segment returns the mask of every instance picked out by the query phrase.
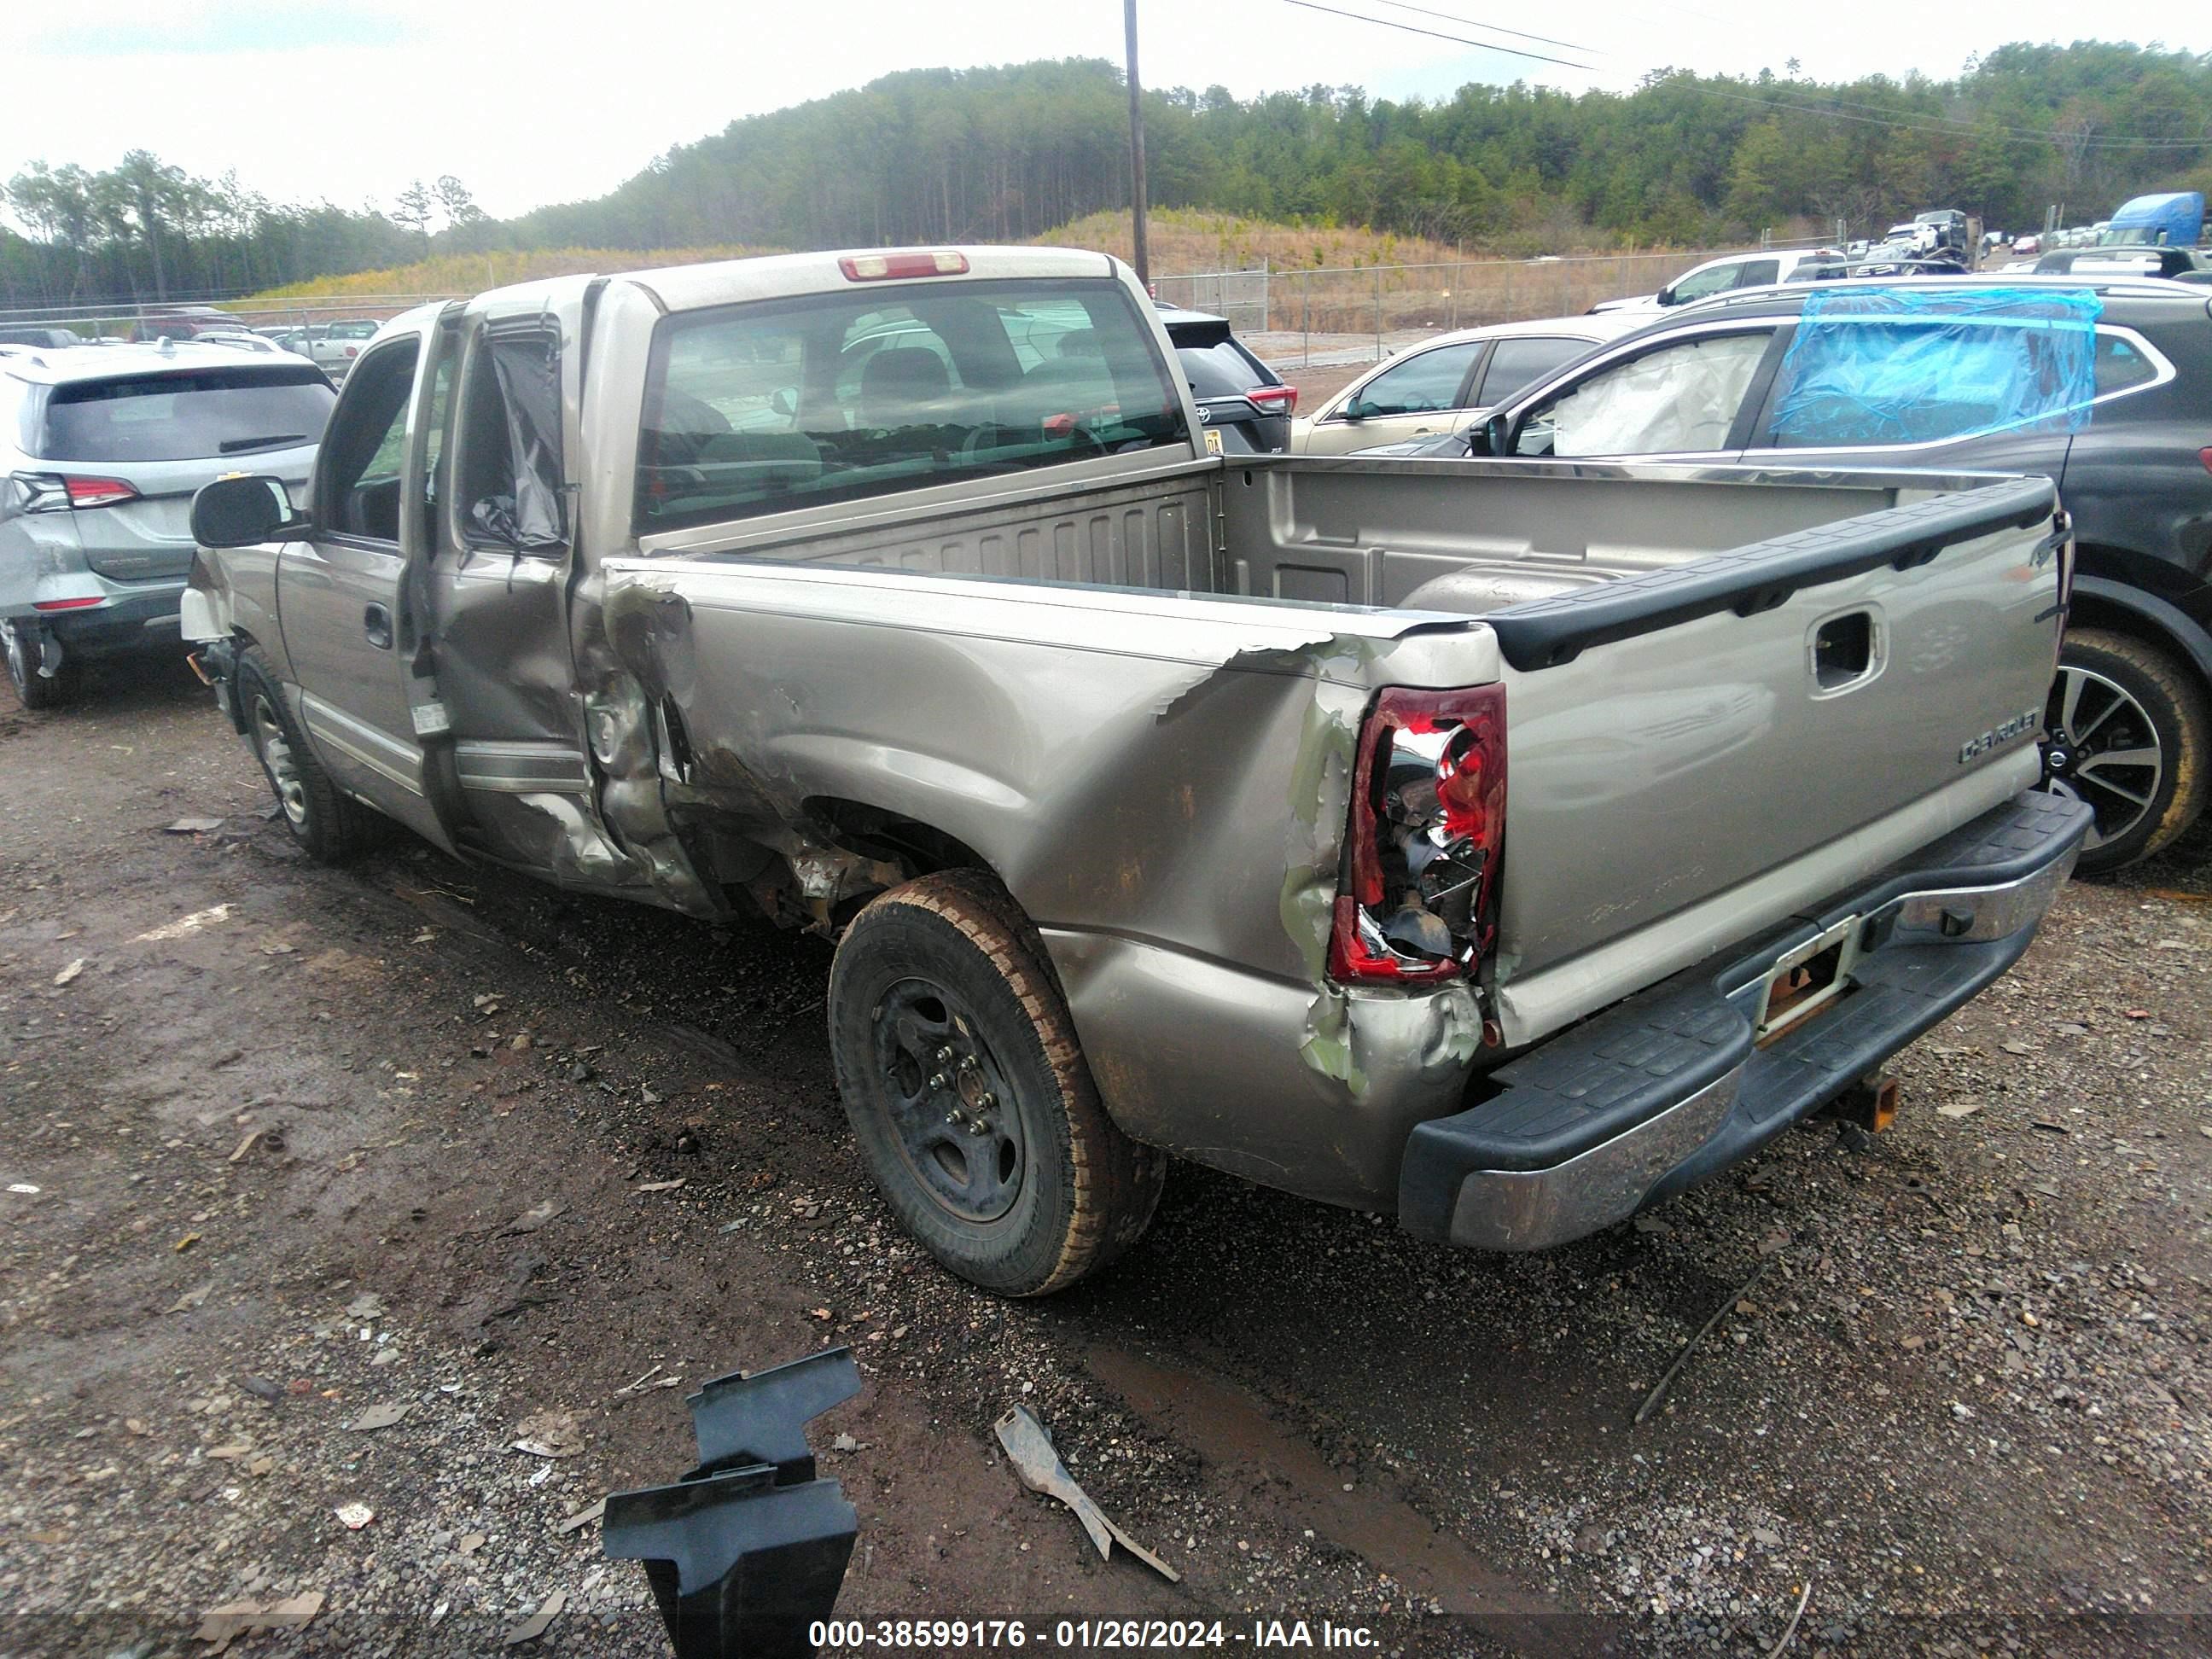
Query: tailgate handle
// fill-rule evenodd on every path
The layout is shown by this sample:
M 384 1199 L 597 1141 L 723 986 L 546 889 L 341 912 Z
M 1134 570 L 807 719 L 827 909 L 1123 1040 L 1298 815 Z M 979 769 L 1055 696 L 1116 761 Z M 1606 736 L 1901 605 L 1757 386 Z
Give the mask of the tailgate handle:
M 1862 609 L 1829 618 L 1817 625 L 1813 642 L 1812 671 L 1817 684 L 1823 692 L 1839 690 L 1867 677 L 1876 662 L 1876 627 L 1872 611 Z

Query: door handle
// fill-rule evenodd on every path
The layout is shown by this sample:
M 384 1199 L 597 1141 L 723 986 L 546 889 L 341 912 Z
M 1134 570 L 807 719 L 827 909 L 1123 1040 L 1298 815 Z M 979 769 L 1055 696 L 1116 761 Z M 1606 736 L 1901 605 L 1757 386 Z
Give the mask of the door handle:
M 374 649 L 387 650 L 392 647 L 393 634 L 391 617 L 387 608 L 381 604 L 369 603 L 364 609 L 362 619 L 364 633 L 368 642 Z

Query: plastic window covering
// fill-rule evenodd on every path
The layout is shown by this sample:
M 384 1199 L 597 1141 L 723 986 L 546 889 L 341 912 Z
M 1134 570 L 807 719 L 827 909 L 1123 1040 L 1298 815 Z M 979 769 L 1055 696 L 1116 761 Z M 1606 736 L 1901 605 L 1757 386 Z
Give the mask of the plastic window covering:
M 1553 426 L 1553 456 L 1628 455 L 1723 450 L 1758 365 L 1771 340 L 1771 333 L 1761 329 L 1753 333 L 1711 337 L 1654 351 L 1623 367 L 1601 374 L 1553 404 L 1548 414 Z
M 556 332 L 534 325 L 524 330 L 489 331 L 485 342 L 503 408 L 514 473 L 512 498 L 490 497 L 470 509 L 476 527 L 518 551 L 547 552 L 566 546 L 559 344 Z
M 1779 372 L 1770 442 L 1782 447 L 1876 447 L 1943 441 L 2048 422 L 2075 432 L 2087 425 L 2095 389 L 2095 327 L 2103 303 L 2094 292 L 1990 289 L 1955 292 L 1844 289 L 1810 295 Z

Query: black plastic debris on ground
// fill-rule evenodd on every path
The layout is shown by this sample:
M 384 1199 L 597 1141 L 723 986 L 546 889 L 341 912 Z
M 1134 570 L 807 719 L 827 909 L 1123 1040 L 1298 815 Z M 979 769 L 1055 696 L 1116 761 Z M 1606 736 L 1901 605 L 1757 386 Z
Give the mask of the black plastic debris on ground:
M 858 1518 L 836 1480 L 817 1479 L 804 1427 L 809 1420 L 858 1394 L 860 1380 L 849 1349 L 840 1346 L 750 1376 L 738 1372 L 710 1382 L 689 1399 L 701 1461 L 675 1485 L 610 1494 L 605 1502 L 602 1540 L 607 1558 L 641 1561 L 678 1659 L 768 1659 L 813 1654 L 808 1628 L 831 1613 L 854 1547 Z

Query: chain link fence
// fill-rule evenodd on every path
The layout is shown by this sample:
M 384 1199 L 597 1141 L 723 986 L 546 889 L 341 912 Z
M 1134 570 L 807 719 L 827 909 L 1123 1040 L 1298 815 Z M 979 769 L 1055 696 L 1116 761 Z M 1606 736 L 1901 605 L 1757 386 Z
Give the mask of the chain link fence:
M 1161 301 L 1222 315 L 1240 335 L 1265 335 L 1279 362 L 1295 352 L 1301 366 L 1376 361 L 1411 340 L 1443 331 L 1516 320 L 1583 313 L 1604 300 L 1650 293 L 1706 259 L 1749 249 L 1706 249 L 1512 260 L 1476 259 L 1431 264 L 1194 273 L 1157 277 L 1153 289 Z

